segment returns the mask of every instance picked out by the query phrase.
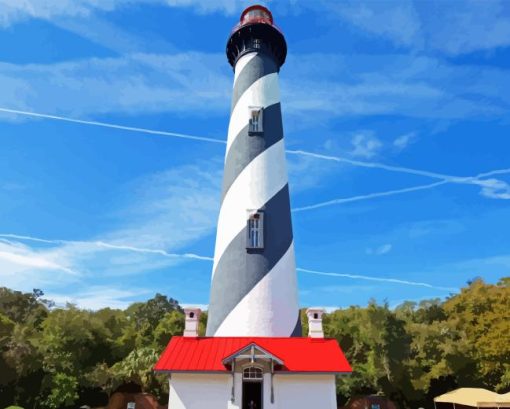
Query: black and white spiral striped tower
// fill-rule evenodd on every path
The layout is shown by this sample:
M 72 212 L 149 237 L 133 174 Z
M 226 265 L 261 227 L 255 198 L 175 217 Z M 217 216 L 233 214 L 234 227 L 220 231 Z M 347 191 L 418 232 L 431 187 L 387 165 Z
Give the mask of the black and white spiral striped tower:
M 227 57 L 235 72 L 232 105 L 225 160 L 222 201 L 218 224 L 207 329 L 207 336 L 301 336 L 292 227 L 281 112 L 278 72 L 286 59 L 287 48 L 284 36 L 274 24 L 270 11 L 263 6 L 251 6 L 242 13 L 240 23 L 233 29 L 227 44 Z

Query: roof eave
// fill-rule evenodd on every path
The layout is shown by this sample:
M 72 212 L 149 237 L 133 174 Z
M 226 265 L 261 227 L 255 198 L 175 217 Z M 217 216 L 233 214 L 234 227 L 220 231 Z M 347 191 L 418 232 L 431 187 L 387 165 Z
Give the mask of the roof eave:
M 285 371 L 281 371 L 275 370 L 273 374 L 277 375 L 336 375 L 343 376 L 350 375 L 353 371 L 291 371 L 287 370 Z M 231 375 L 231 372 L 227 370 L 183 370 L 161 369 L 154 369 L 154 372 L 163 373 L 178 373 L 201 374 L 220 374 Z

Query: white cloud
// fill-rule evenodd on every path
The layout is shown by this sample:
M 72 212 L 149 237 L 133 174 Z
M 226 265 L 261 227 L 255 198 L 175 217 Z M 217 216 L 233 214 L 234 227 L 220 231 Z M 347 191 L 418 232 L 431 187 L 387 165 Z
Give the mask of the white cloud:
M 340 19 L 367 34 L 376 37 L 387 39 L 397 46 L 418 50 L 438 50 L 446 54 L 455 55 L 481 50 L 487 50 L 510 45 L 510 5 L 505 0 L 493 0 L 485 2 L 474 0 L 453 3 L 440 0 L 432 1 L 426 4 L 410 0 L 362 2 L 353 0 L 335 1 L 325 0 L 307 1 L 283 0 L 278 2 L 269 0 L 263 3 L 278 6 L 282 12 L 297 13 L 314 13 L 323 19 L 326 17 Z M 97 14 L 128 8 L 133 6 L 156 5 L 163 7 L 188 8 L 202 14 L 211 13 L 220 13 L 228 15 L 238 14 L 245 7 L 253 3 L 249 0 L 54 0 L 0 0 L 0 26 L 7 26 L 26 19 L 35 18 L 53 21 L 65 28 L 82 33 L 86 37 L 93 38 L 95 34 L 83 32 L 84 25 L 65 22 L 72 19 L 95 18 Z M 129 43 L 123 40 L 111 39 L 124 49 L 132 49 Z M 103 24 L 104 31 L 111 30 Z
M 28 290 L 32 288 L 52 285 L 57 281 L 63 284 L 75 283 L 80 280 L 83 272 L 78 272 L 73 265 L 50 254 L 43 250 L 34 249 L 18 242 L 2 239 L 0 242 L 0 280 L 4 286 L 15 288 L 25 288 Z
M 316 128 L 318 121 L 323 122 L 342 116 L 390 115 L 395 114 L 407 117 L 450 119 L 478 116 L 484 117 L 505 115 L 510 107 L 510 88 L 507 71 L 488 67 L 454 66 L 431 58 L 396 55 L 375 56 L 357 55 L 347 57 L 325 54 L 289 56 L 289 62 L 282 71 L 282 104 L 285 115 L 309 128 Z M 87 119 L 92 115 L 115 113 L 141 114 L 150 113 L 175 113 L 196 117 L 208 115 L 228 116 L 232 74 L 223 54 L 190 52 L 175 54 L 157 54 L 137 53 L 118 58 L 90 59 L 62 63 L 21 65 L 0 63 L 0 107 Z M 316 66 L 325 67 L 319 78 L 316 74 Z M 347 74 L 338 76 L 339 71 Z M 12 119 L 12 115 L 2 117 Z
M 416 141 L 417 137 L 416 133 L 415 132 L 411 132 L 402 135 L 394 139 L 393 144 L 394 147 L 401 151 L 408 147 L 411 144 Z
M 289 178 L 289 184 L 292 194 L 298 194 L 308 190 L 323 186 L 327 183 L 328 178 L 332 175 L 338 174 L 338 167 L 331 163 L 321 163 L 318 161 L 306 156 L 291 155 L 287 159 L 287 163 Z
M 102 10 L 109 11 L 113 10 L 118 0 L 25 0 L 0 0 L 0 25 L 7 25 L 13 22 L 29 18 L 49 19 L 53 17 L 66 15 L 67 16 L 84 16 L 88 15 L 95 10 Z
M 97 12 L 109 12 L 134 5 L 146 5 L 150 4 L 171 7 L 181 7 L 191 8 L 200 13 L 208 13 L 219 12 L 231 15 L 241 10 L 248 5 L 251 4 L 251 0 L 217 0 L 213 1 L 209 0 L 0 0 L 0 25 L 7 26 L 16 22 L 31 18 L 50 20 L 61 17 L 88 17 Z
M 331 13 L 333 13 L 357 27 L 369 33 L 388 38 L 400 45 L 410 46 L 420 42 L 421 35 L 420 30 L 421 22 L 411 0 L 397 1 L 360 2 L 353 0 L 346 0 L 339 2 L 321 1 L 319 4 Z
M 389 253 L 392 249 L 393 246 L 391 244 L 387 243 L 388 244 L 385 244 L 375 248 L 368 248 L 366 249 L 366 253 L 370 255 L 383 255 Z
M 124 193 L 128 206 L 115 212 L 118 226 L 107 232 L 103 232 L 98 238 L 83 242 L 66 242 L 48 252 L 62 261 L 108 276 L 118 276 L 147 273 L 154 270 L 176 266 L 188 259 L 208 259 L 201 256 L 179 252 L 179 250 L 213 233 L 217 220 L 221 164 L 213 165 L 213 160 L 199 166 L 186 166 L 140 178 L 124 188 Z
M 447 54 L 453 55 L 464 54 L 480 50 L 485 50 L 510 46 L 510 2 L 495 0 L 487 1 L 468 0 L 453 3 L 436 0 L 426 8 L 422 14 L 425 22 L 424 26 L 428 45 L 430 48 L 439 50 Z M 434 9 L 436 13 L 427 13 L 430 8 Z
M 155 50 L 160 53 L 177 53 L 176 47 L 165 39 L 157 35 L 152 35 L 148 38 L 129 31 L 130 25 L 124 28 L 108 20 L 107 17 L 103 17 L 96 15 L 89 15 L 85 16 L 64 16 L 52 18 L 51 23 L 61 29 L 71 32 L 96 44 L 100 47 L 112 50 L 121 55 L 137 52 L 142 52 L 149 53 Z
M 419 118 L 452 119 L 470 118 L 474 115 L 481 117 L 503 117 L 510 108 L 510 85 L 506 80 L 509 74 L 507 70 L 484 66 L 466 65 L 454 65 L 436 58 L 401 54 L 369 55 L 308 54 L 308 55 L 289 55 L 288 64 L 282 68 L 282 100 L 284 113 L 310 119 L 314 119 L 316 125 L 320 121 L 341 117 L 376 115 L 394 115 Z M 317 77 L 317 66 L 321 66 L 321 75 Z
M 383 145 L 380 140 L 375 137 L 372 132 L 362 132 L 354 135 L 351 140 L 351 144 L 353 148 L 350 154 L 355 157 L 361 157 L 366 159 L 370 159 L 378 154 Z
M 115 227 L 88 241 L 71 241 L 4 234 L 0 235 L 0 282 L 12 288 L 27 290 L 36 287 L 58 294 L 65 288 L 67 297 L 75 297 L 80 305 L 86 305 L 85 297 L 77 293 L 77 287 L 85 288 L 92 283 L 114 277 L 148 274 L 152 271 L 171 268 L 190 260 L 210 262 L 212 258 L 208 255 L 203 256 L 179 250 L 213 233 L 216 225 L 218 211 L 221 161 L 211 158 L 206 163 L 181 167 L 143 177 L 124 187 L 123 194 L 128 205 L 115 212 Z M 30 242 L 33 246 L 20 243 Z
M 173 169 L 143 177 L 135 181 L 125 189 L 127 195 L 137 197 L 137 201 L 119 213 L 118 217 L 130 221 L 123 224 L 122 228 L 103 236 L 106 241 L 116 244 L 163 248 L 180 248 L 188 244 L 195 239 L 211 233 L 216 225 L 219 206 L 221 181 L 223 162 L 218 158 L 209 158 L 197 164 L 178 167 Z
M 332 15 L 373 36 L 390 40 L 394 45 L 421 51 L 425 50 L 438 51 L 451 55 L 464 54 L 480 50 L 486 50 L 510 46 L 510 4 L 503 0 L 480 1 L 476 0 L 468 0 L 456 2 L 433 0 L 426 3 L 408 0 L 363 2 L 349 0 L 338 2 L 323 1 L 308 4 L 317 14 L 325 9 Z
M 119 58 L 93 59 L 45 65 L 41 64 L 18 65 L 5 63 L 0 63 L 0 107 L 56 114 L 64 113 L 71 116 L 86 116 L 92 114 L 123 113 L 153 113 L 174 112 L 196 116 L 208 114 L 228 114 L 229 92 L 231 85 L 230 73 L 223 55 L 196 53 L 192 52 L 170 55 L 133 54 Z
M 453 220 L 424 220 L 422 221 L 414 222 L 410 224 L 405 227 L 407 236 L 412 239 L 421 238 L 425 236 L 432 235 L 442 235 L 446 234 L 449 235 L 461 233 L 465 230 L 465 226 L 463 224 Z
M 35 254 L 22 254 L 13 252 L 5 251 L 0 251 L 0 260 L 6 263 L 25 267 L 30 268 L 38 269 L 55 270 L 61 270 L 74 275 L 78 274 L 71 269 L 62 266 L 43 257 L 39 256 Z
M 104 308 L 125 309 L 136 300 L 141 299 L 138 297 L 145 295 L 152 295 L 152 291 L 139 288 L 135 291 L 131 290 L 124 290 L 116 288 L 112 288 L 103 286 L 92 286 L 85 290 L 76 292 L 72 294 L 68 294 L 45 292 L 45 298 L 54 301 L 58 307 L 62 307 L 69 303 L 74 304 L 80 308 L 91 310 L 96 310 Z

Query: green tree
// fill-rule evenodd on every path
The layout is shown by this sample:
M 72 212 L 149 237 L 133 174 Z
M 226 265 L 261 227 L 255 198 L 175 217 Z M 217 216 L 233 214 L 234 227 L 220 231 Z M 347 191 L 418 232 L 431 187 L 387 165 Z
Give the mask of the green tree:
M 88 311 L 80 310 L 71 304 L 64 309 L 57 309 L 52 311 L 43 324 L 39 345 L 39 349 L 43 357 L 44 369 L 50 372 L 60 372 L 70 374 L 75 374 L 94 366 L 98 362 L 113 363 L 111 332 L 95 314 Z
M 135 334 L 134 342 L 136 349 L 151 344 L 153 340 L 153 334 L 161 319 L 167 314 L 175 310 L 183 312 L 177 301 L 161 294 L 157 293 L 154 298 L 151 299 L 144 303 L 136 303 L 131 305 L 126 311 L 127 317 L 129 318 L 133 325 L 126 334 Z
M 157 351 L 161 352 L 166 347 L 172 336 L 177 335 L 182 335 L 184 330 L 184 322 L 185 318 L 183 313 L 178 310 L 173 310 L 173 311 L 166 313 L 159 322 L 153 333 L 154 341 L 154 345 Z
M 324 325 L 326 336 L 334 337 L 338 340 L 354 370 L 353 374 L 348 377 L 341 377 L 337 383 L 337 389 L 340 399 L 345 400 L 350 396 L 371 393 L 383 393 L 399 401 L 405 400 L 402 394 L 409 393 L 411 386 L 405 368 L 402 364 L 409 356 L 411 340 L 405 329 L 405 322 L 395 316 L 387 305 L 378 305 L 372 301 L 367 308 L 352 307 L 345 310 L 338 310 L 324 316 Z
M 504 278 L 496 285 L 485 284 L 481 279 L 474 280 L 458 294 L 445 302 L 444 308 L 449 317 L 449 321 L 469 345 L 465 352 L 469 359 L 476 362 L 476 373 L 479 377 L 469 380 L 482 386 L 499 391 L 506 391 L 510 386 L 509 380 L 510 360 L 510 333 L 508 329 L 510 325 L 509 313 L 510 309 L 510 287 L 508 278 Z
M 59 409 L 59 408 L 72 405 L 79 397 L 77 392 L 78 384 L 77 379 L 73 376 L 62 373 L 56 373 L 52 378 L 52 382 L 50 394 L 48 396 L 43 402 L 43 406 L 49 409 Z
M 488 284 L 478 279 L 444 301 L 437 299 L 404 303 L 395 309 L 371 301 L 367 307 L 352 307 L 323 315 L 325 334 L 338 340 L 354 370 L 352 376 L 338 378 L 337 389 L 341 403 L 351 396 L 359 394 L 382 393 L 396 401 L 402 408 L 431 407 L 433 397 L 460 386 L 479 386 L 504 392 L 510 388 L 510 340 L 508 312 L 510 308 L 510 278 L 502 278 L 498 284 Z M 82 310 L 70 305 L 63 308 L 51 308 L 51 303 L 43 300 L 41 291 L 25 293 L 0 288 L 0 407 L 15 404 L 33 409 L 43 406 L 49 409 L 90 402 L 91 392 L 101 390 L 109 394 L 124 383 L 135 382 L 162 399 L 168 394 L 167 377 L 155 375 L 152 369 L 159 355 L 172 336 L 183 334 L 184 316 L 176 301 L 160 294 L 145 302 L 134 303 L 124 311 L 106 308 L 95 312 Z M 204 335 L 207 317 L 206 311 L 200 318 L 199 334 Z M 303 333 L 307 336 L 307 320 L 302 310 Z
M 158 375 L 154 373 L 153 369 L 159 357 L 160 353 L 153 348 L 149 347 L 136 349 L 121 361 L 113 365 L 110 369 L 110 373 L 113 379 L 111 382 L 114 387 L 122 383 L 133 382 L 141 386 L 144 391 L 152 393 L 161 398 L 163 394 L 168 393 L 168 387 L 166 377 L 162 375 Z
M 54 306 L 52 302 L 41 298 L 44 294 L 40 289 L 34 289 L 32 293 L 23 293 L 19 291 L 14 291 L 0 286 L 0 312 L 6 316 L 14 322 L 27 324 L 38 327 L 48 314 L 48 307 Z

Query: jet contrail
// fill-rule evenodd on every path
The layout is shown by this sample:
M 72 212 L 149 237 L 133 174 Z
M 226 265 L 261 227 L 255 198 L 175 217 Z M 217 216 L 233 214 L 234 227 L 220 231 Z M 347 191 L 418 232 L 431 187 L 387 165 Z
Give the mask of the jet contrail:
M 182 253 L 178 254 L 174 253 L 170 253 L 164 250 L 158 249 L 152 249 L 135 247 L 131 246 L 121 245 L 116 245 L 100 241 L 90 242 L 100 247 L 118 250 L 123 250 L 141 253 L 158 254 L 167 257 L 176 258 L 176 257 L 208 261 L 212 261 L 215 259 L 212 257 L 199 255 L 191 253 Z
M 451 183 L 472 184 L 487 187 L 487 181 L 479 180 L 473 177 L 469 177 L 455 176 L 399 166 L 389 165 L 383 163 L 375 162 L 361 161 L 338 156 L 333 156 L 302 150 L 287 150 L 286 153 L 293 155 L 297 155 L 311 157 L 319 159 L 344 163 L 359 167 L 372 168 L 381 169 L 394 172 L 410 174 L 432 178 L 446 180 Z M 144 128 L 127 126 L 103 122 L 84 120 L 67 117 L 0 107 L 0 112 L 22 115 L 39 118 L 55 120 L 86 125 L 102 127 L 154 135 L 166 136 L 184 139 L 221 144 L 226 144 L 226 140 L 172 132 L 153 130 Z M 493 175 L 510 173 L 510 169 L 495 170 L 481 175 L 479 177 L 485 177 Z
M 59 116 L 11 109 L 5 108 L 0 108 L 0 112 L 22 115 L 40 118 L 49 119 L 86 125 L 96 126 L 121 130 L 156 135 L 173 137 L 177 138 L 222 144 L 226 144 L 226 141 L 218 139 L 198 136 L 172 132 L 153 130 L 136 127 L 132 127 L 109 123 L 95 121 L 91 121 Z
M 476 177 L 470 176 L 456 176 L 421 170 L 399 166 L 395 166 L 377 162 L 369 162 L 350 159 L 342 157 L 321 154 L 300 150 L 287 150 L 286 152 L 290 154 L 312 157 L 318 159 L 333 161 L 344 163 L 359 167 L 383 169 L 388 171 L 411 174 L 421 176 L 448 181 L 450 183 L 467 184 L 471 184 L 490 187 L 487 182 L 492 182 L 481 180 L 479 178 L 493 175 L 510 173 L 510 169 L 503 169 L 495 170 L 477 175 Z
M 28 236 L 12 234 L 0 234 L 0 237 L 37 242 L 52 244 L 84 244 L 93 245 L 102 248 L 106 248 L 116 250 L 123 250 L 141 253 L 156 254 L 166 257 L 173 258 L 183 258 L 200 260 L 213 261 L 212 257 L 198 255 L 191 253 L 171 253 L 164 250 L 143 248 L 123 245 L 118 245 L 101 241 L 90 241 L 68 240 L 63 240 L 57 239 L 51 240 Z
M 390 278 L 383 278 L 370 276 L 349 274 L 335 273 L 325 272 L 300 268 L 297 268 L 297 271 L 303 272 L 309 274 L 336 277 L 365 280 L 370 281 L 383 282 L 406 285 L 417 286 L 440 290 L 443 291 L 459 291 L 455 288 L 435 286 L 427 283 L 410 281 Z
M 179 257 L 204 261 L 213 261 L 213 257 L 199 255 L 191 253 L 184 253 L 180 254 L 170 253 L 161 249 L 153 249 L 130 246 L 109 244 L 103 241 L 90 241 L 54 240 L 44 239 L 30 236 L 11 234 L 0 234 L 0 237 L 12 238 L 20 240 L 24 240 L 52 244 L 90 244 L 109 249 L 116 250 L 130 251 L 140 253 L 154 254 L 172 258 Z M 383 282 L 404 285 L 418 286 L 445 291 L 458 291 L 454 288 L 442 287 L 435 286 L 425 283 L 396 279 L 375 277 L 371 276 L 347 274 L 331 273 L 299 268 L 296 269 L 298 271 L 309 274 L 347 278 Z
M 355 196 L 351 197 L 334 199 L 310 205 L 294 208 L 291 211 L 296 212 L 311 210 L 332 205 L 353 202 L 357 201 L 389 196 L 410 192 L 430 189 L 444 184 L 451 183 L 451 181 L 446 179 L 441 180 L 441 181 L 429 184 L 419 185 L 407 188 L 400 189 Z M 477 174 L 479 175 L 463 178 L 470 181 L 465 183 L 478 185 L 487 188 L 495 188 L 498 183 L 504 184 L 508 190 L 510 190 L 510 186 L 506 186 L 506 182 L 502 182 L 494 179 L 480 180 L 478 179 L 498 174 L 506 174 L 510 173 L 510 169 L 500 169 Z M 476 181 L 480 183 L 475 183 Z
M 19 235 L 13 234 L 0 234 L 0 237 L 8 238 L 12 238 L 16 239 L 23 240 L 38 242 L 50 244 L 64 244 L 68 242 L 64 240 L 51 240 L 38 238 L 30 236 Z
M 333 161 L 349 164 L 353 166 L 369 168 L 382 169 L 388 171 L 415 175 L 438 179 L 443 182 L 422 185 L 401 189 L 356 196 L 348 198 L 341 198 L 319 203 L 312 205 L 295 208 L 291 211 L 297 212 L 310 210 L 332 205 L 371 199 L 433 188 L 446 183 L 465 184 L 476 185 L 488 189 L 494 189 L 496 183 L 505 184 L 495 179 L 482 180 L 481 178 L 485 178 L 489 176 L 510 173 L 510 169 L 500 169 L 482 173 L 474 177 L 470 176 L 465 177 L 448 175 L 439 173 L 398 166 L 389 165 L 377 162 L 371 162 L 355 160 L 343 157 L 322 154 L 301 150 L 287 150 L 287 154 L 304 156 L 324 160 Z M 155 135 L 168 136 L 184 139 L 223 144 L 226 144 L 226 141 L 218 139 L 185 134 L 163 131 L 152 130 L 144 128 L 134 127 L 95 121 L 91 121 L 59 116 L 5 108 L 0 108 L 0 112 L 23 115 L 34 117 L 63 121 L 87 125 L 96 126 Z M 188 258 L 192 258 L 192 255 L 182 256 Z M 498 198 L 507 198 L 499 196 Z
M 344 198 L 340 198 L 318 203 L 311 205 L 301 207 L 293 208 L 291 212 L 298 212 L 310 210 L 328 206 L 332 205 L 352 202 L 371 199 L 381 197 L 390 196 L 398 194 L 422 190 L 431 189 L 431 188 L 449 183 L 448 181 L 444 180 L 443 181 L 435 182 L 430 184 L 420 185 L 412 187 L 395 190 L 367 194 Z

